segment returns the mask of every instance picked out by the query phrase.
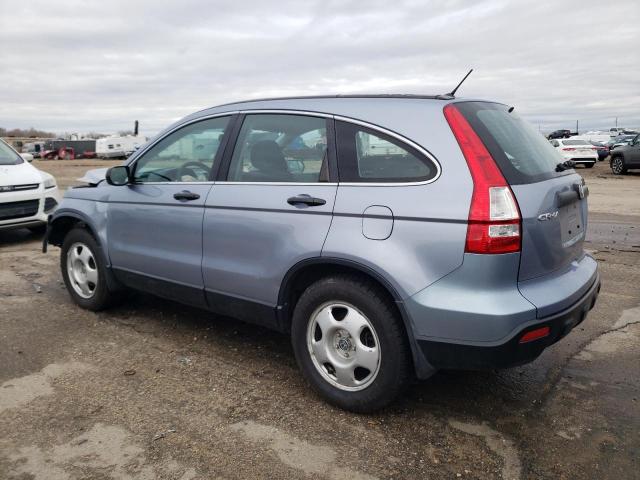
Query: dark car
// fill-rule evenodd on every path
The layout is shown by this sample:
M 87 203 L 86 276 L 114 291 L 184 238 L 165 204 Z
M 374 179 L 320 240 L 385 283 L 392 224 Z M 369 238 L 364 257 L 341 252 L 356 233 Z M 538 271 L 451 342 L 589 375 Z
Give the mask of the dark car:
M 572 135 L 571 131 L 566 129 L 561 129 L 563 130 L 559 130 L 553 131 L 550 135 L 549 133 L 548 139 L 557 139 L 568 138 Z
M 611 151 L 611 155 L 610 166 L 614 174 L 619 175 L 627 173 L 628 169 L 640 169 L 640 135 L 636 135 L 629 143 L 619 146 Z
M 608 141 L 605 145 L 609 148 L 610 152 L 615 149 L 628 144 L 630 142 L 635 138 L 637 134 L 622 134 L 624 135 L 619 135 L 615 137 Z
M 598 142 L 591 141 L 590 143 L 594 146 L 598 154 L 598 161 L 603 161 L 609 154 L 609 148 L 606 144 Z

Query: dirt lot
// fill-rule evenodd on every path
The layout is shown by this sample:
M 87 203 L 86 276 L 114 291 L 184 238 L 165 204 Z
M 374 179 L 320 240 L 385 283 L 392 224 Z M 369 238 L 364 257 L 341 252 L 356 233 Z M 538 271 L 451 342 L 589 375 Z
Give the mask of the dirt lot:
M 390 409 L 375 415 L 355 415 L 332 408 L 313 395 L 298 375 L 288 337 L 149 296 L 137 294 L 121 307 L 95 315 L 73 306 L 63 287 L 58 269 L 59 249 L 40 254 L 40 239 L 26 232 L 0 232 L 0 479 L 204 479 L 289 478 L 360 479 L 389 478 L 538 479 L 640 478 L 640 179 L 640 175 L 613 177 L 604 161 L 591 170 L 580 169 L 590 189 L 591 220 L 587 245 L 599 262 L 604 286 L 598 303 L 584 324 L 530 365 L 498 372 L 441 372 L 427 382 L 417 383 Z M 89 168 L 118 162 L 81 161 L 77 162 L 40 162 L 39 167 L 55 175 L 64 187 Z

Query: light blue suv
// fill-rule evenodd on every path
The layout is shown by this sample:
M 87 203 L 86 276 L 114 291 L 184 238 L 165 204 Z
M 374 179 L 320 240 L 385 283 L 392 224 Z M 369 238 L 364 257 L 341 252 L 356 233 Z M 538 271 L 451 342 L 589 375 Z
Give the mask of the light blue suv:
M 582 250 L 587 222 L 587 189 L 582 179 L 543 137 L 517 116 L 512 107 L 492 102 L 464 100 L 446 96 L 386 95 L 290 98 L 249 101 L 219 106 L 190 115 L 165 130 L 120 166 L 94 173 L 90 185 L 70 190 L 49 222 L 45 243 L 61 247 L 61 272 L 73 301 L 93 311 L 108 307 L 125 288 L 138 289 L 291 334 L 297 363 L 311 386 L 327 400 L 343 408 L 361 412 L 379 409 L 394 399 L 413 376 L 424 380 L 438 369 L 480 369 L 506 367 L 529 362 L 582 321 L 595 302 L 601 285 L 595 260 Z

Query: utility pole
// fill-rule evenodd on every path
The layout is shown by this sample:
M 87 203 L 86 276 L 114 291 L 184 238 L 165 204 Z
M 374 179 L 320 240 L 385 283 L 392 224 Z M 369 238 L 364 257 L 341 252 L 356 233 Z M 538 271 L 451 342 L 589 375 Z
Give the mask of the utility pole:
M 579 120 L 576 120 L 576 133 L 579 134 Z
M 615 120 L 615 126 L 617 129 L 618 125 L 618 118 L 616 115 Z

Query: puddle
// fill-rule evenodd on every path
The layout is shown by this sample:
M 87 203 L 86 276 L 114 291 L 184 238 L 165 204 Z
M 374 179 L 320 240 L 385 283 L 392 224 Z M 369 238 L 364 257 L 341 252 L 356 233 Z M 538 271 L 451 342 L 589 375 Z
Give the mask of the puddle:
M 514 443 L 510 440 L 504 437 L 502 434 L 485 424 L 476 424 L 450 420 L 449 425 L 457 430 L 483 438 L 489 449 L 497 455 L 502 458 L 503 462 L 502 476 L 503 480 L 517 480 L 521 478 L 522 468 L 517 449 Z
M 276 428 L 250 421 L 232 424 L 231 429 L 242 433 L 251 440 L 260 443 L 274 451 L 282 462 L 288 466 L 308 474 L 315 474 L 329 479 L 374 480 L 376 477 L 350 469 L 338 461 L 336 452 L 331 447 L 314 445 L 290 435 Z

